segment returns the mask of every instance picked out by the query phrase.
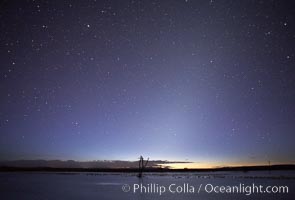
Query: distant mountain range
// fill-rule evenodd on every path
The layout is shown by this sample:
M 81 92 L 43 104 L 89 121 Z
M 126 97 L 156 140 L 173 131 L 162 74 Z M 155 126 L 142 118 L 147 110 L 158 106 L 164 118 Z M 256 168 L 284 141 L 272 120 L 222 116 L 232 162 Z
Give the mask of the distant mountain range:
M 64 172 L 138 172 L 138 161 L 107 160 L 87 161 L 81 162 L 83 161 L 66 160 L 68 161 L 56 160 L 16 160 L 12 161 L 0 161 L 0 171 L 41 171 Z M 295 170 L 295 165 L 291 164 L 272 165 L 258 166 L 244 166 L 226 167 L 222 167 L 203 169 L 205 168 L 197 169 L 172 169 L 166 166 L 168 164 L 181 163 L 190 163 L 192 162 L 175 161 L 171 161 L 153 160 L 148 162 L 148 164 L 145 170 L 147 172 L 191 172 L 196 171 L 200 172 L 205 171 L 250 171 L 273 170 Z M 166 164 L 166 165 L 162 166 L 160 165 Z
M 65 161 L 59 160 L 16 160 L 12 161 L 0 161 L 0 167 L 10 167 L 31 168 L 37 168 L 35 167 L 44 168 L 102 168 L 100 169 L 106 168 L 110 169 L 115 168 L 137 168 L 138 166 L 138 161 L 128 161 L 112 160 L 108 160 L 86 161 L 79 161 L 69 160 Z M 189 163 L 191 162 L 173 161 L 151 160 L 153 161 L 149 161 L 147 167 L 150 168 L 159 168 L 162 164 L 183 163 Z

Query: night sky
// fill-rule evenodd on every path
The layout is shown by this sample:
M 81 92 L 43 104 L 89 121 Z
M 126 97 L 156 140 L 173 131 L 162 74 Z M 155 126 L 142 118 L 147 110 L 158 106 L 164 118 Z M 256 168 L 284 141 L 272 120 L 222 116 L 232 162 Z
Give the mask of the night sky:
M 140 154 L 151 159 L 186 161 L 196 162 L 194 166 L 212 166 L 244 164 L 295 163 L 295 5 L 294 1 L 216 1 L 171 0 L 95 1 L 15 1 L 2 1 L 0 8 L 0 159 L 5 160 L 30 159 L 93 160 L 136 160 Z

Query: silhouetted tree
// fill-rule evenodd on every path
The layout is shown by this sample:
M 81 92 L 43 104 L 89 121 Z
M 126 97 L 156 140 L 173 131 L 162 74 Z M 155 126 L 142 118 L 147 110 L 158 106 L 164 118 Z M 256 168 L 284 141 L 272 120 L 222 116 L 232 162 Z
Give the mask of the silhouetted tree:
M 144 169 L 147 165 L 149 160 L 149 158 L 147 159 L 145 163 L 144 164 L 144 160 L 143 156 L 140 156 L 139 161 L 139 172 L 138 177 L 141 178 L 142 176 L 142 172 L 143 174 Z

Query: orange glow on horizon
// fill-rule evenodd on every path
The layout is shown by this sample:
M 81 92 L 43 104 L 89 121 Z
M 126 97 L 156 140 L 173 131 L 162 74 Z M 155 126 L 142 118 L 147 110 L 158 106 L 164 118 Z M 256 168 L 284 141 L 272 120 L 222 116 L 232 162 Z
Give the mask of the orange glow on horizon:
M 164 164 L 160 164 L 161 167 L 168 167 L 172 169 L 185 169 L 183 168 L 192 169 L 208 169 L 213 168 L 230 167 L 249 166 L 264 166 L 269 164 L 267 163 L 259 162 L 245 162 L 227 163 L 197 163 L 191 162 L 193 163 L 174 163 Z M 271 164 L 277 164 L 286 164 L 284 163 L 276 162 Z

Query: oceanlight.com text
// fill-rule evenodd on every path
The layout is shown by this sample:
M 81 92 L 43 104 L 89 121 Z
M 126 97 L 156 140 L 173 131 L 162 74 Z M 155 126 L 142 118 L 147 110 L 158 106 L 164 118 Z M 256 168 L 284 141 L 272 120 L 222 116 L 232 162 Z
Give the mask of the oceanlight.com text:
M 124 184 L 122 187 L 123 192 L 131 192 L 135 194 L 137 193 L 144 194 L 155 194 L 162 195 L 166 193 L 179 194 L 195 194 L 204 193 L 213 194 L 211 193 L 220 194 L 243 194 L 248 196 L 254 194 L 288 194 L 289 190 L 288 186 L 282 186 L 270 185 L 266 186 L 253 183 L 248 185 L 241 183 L 237 185 L 215 185 L 210 183 L 206 184 L 193 185 L 188 183 L 178 184 L 162 185 L 155 183 L 151 183 L 147 184 L 131 184 L 133 185 Z

